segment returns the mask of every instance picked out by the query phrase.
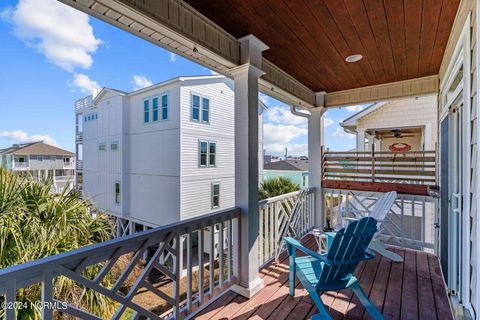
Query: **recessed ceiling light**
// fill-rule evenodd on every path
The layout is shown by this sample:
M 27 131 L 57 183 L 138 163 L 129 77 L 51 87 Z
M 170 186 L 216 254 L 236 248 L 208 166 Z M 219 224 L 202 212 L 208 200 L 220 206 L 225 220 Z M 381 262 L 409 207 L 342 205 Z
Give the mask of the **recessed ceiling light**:
M 353 54 L 355 55 L 351 55 L 347 57 L 346 58 L 345 60 L 350 63 L 359 61 L 364 57 L 360 54 Z

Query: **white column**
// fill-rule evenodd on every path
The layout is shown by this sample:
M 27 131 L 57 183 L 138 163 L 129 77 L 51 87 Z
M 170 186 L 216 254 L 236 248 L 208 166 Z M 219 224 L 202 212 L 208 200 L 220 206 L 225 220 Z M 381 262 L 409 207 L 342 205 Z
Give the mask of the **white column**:
M 262 51 L 266 50 L 268 47 L 252 35 L 240 39 L 241 45 L 241 59 L 242 65 L 231 70 L 234 79 L 235 95 L 235 206 L 241 208 L 238 261 L 238 273 L 239 285 L 234 287 L 235 291 L 248 298 L 252 296 L 264 286 L 263 281 L 259 276 L 258 245 L 259 226 L 258 211 L 258 176 L 259 172 L 258 147 L 258 79 L 264 74 L 261 68 Z
M 372 149 L 372 145 L 375 144 L 375 139 L 373 135 L 368 135 L 368 142 L 367 146 L 366 151 L 371 151 Z
M 323 137 L 323 114 L 325 110 L 323 107 L 323 99 L 324 93 L 317 93 L 317 101 L 316 103 L 318 107 L 314 109 L 309 109 L 310 113 L 310 116 L 308 120 L 308 146 L 309 168 L 309 188 L 315 188 L 315 227 L 321 230 L 324 226 L 325 222 L 325 213 L 323 209 L 323 196 L 321 176 L 321 152 Z
M 357 133 L 356 138 L 357 139 L 356 143 L 357 147 L 357 151 L 365 151 L 365 129 L 357 129 Z

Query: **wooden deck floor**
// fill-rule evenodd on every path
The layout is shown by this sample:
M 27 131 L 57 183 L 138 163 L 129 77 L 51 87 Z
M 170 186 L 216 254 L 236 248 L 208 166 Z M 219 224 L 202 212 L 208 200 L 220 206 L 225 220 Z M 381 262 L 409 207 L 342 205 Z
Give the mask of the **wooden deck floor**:
M 386 319 L 428 320 L 433 319 L 444 320 L 453 319 L 438 259 L 434 255 L 409 249 L 391 248 L 405 258 L 403 263 L 394 263 L 378 256 L 374 259 L 359 265 L 356 271 L 356 275 L 360 280 L 361 285 L 374 303 L 382 312 Z M 288 258 L 284 253 L 279 264 L 272 263 L 261 270 L 261 276 L 264 280 L 265 287 L 249 300 L 231 291 L 226 293 L 200 313 L 195 319 L 308 319 L 318 311 L 307 293 L 297 281 L 295 298 L 288 295 Z M 322 299 L 334 319 L 372 319 L 349 289 L 336 292 L 326 292 L 322 295 Z M 309 247 L 316 249 L 316 245 L 312 236 L 306 236 L 302 242 Z

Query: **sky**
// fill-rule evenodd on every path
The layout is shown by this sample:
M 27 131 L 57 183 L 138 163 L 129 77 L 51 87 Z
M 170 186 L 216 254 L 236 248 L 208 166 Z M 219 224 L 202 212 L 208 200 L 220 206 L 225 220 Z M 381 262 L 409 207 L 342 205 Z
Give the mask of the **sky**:
M 91 93 L 92 88 L 105 86 L 125 91 L 135 90 L 179 76 L 213 74 L 210 70 L 108 24 L 82 13 L 55 0 L 7 0 L 0 3 L 0 59 L 3 63 L 0 74 L 0 149 L 15 143 L 30 142 L 40 140 L 73 151 L 75 126 L 74 101 Z M 267 154 L 283 156 L 286 147 L 290 156 L 307 155 L 307 127 L 305 119 L 291 114 L 288 105 L 262 94 L 258 97 L 269 107 L 264 113 L 264 148 Z M 360 110 L 361 105 L 327 111 L 325 118 L 325 145 L 334 150 L 348 150 L 355 147 L 355 138 L 342 130 L 338 123 Z

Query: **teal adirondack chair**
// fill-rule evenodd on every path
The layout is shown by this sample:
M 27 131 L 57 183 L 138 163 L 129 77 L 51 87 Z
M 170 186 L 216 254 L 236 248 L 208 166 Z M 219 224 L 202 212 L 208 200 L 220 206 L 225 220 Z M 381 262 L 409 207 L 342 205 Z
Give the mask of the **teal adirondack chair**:
M 366 217 L 357 221 L 351 222 L 347 227 L 342 229 L 337 232 L 332 242 L 327 254 L 321 255 L 316 252 L 305 247 L 296 240 L 290 237 L 284 237 L 290 259 L 290 273 L 289 277 L 290 295 L 294 297 L 295 287 L 295 274 L 312 298 L 320 313 L 311 318 L 314 319 L 332 319 L 322 302 L 320 297 L 320 293 L 326 291 L 334 291 L 342 289 L 351 288 L 357 296 L 366 309 L 375 320 L 384 319 L 380 312 L 369 299 L 360 286 L 357 278 L 353 276 L 353 272 L 360 261 L 367 260 L 374 258 L 375 254 L 368 249 L 371 240 L 377 230 L 377 221 L 371 217 Z M 297 249 L 305 253 L 307 256 L 299 257 L 295 256 Z

